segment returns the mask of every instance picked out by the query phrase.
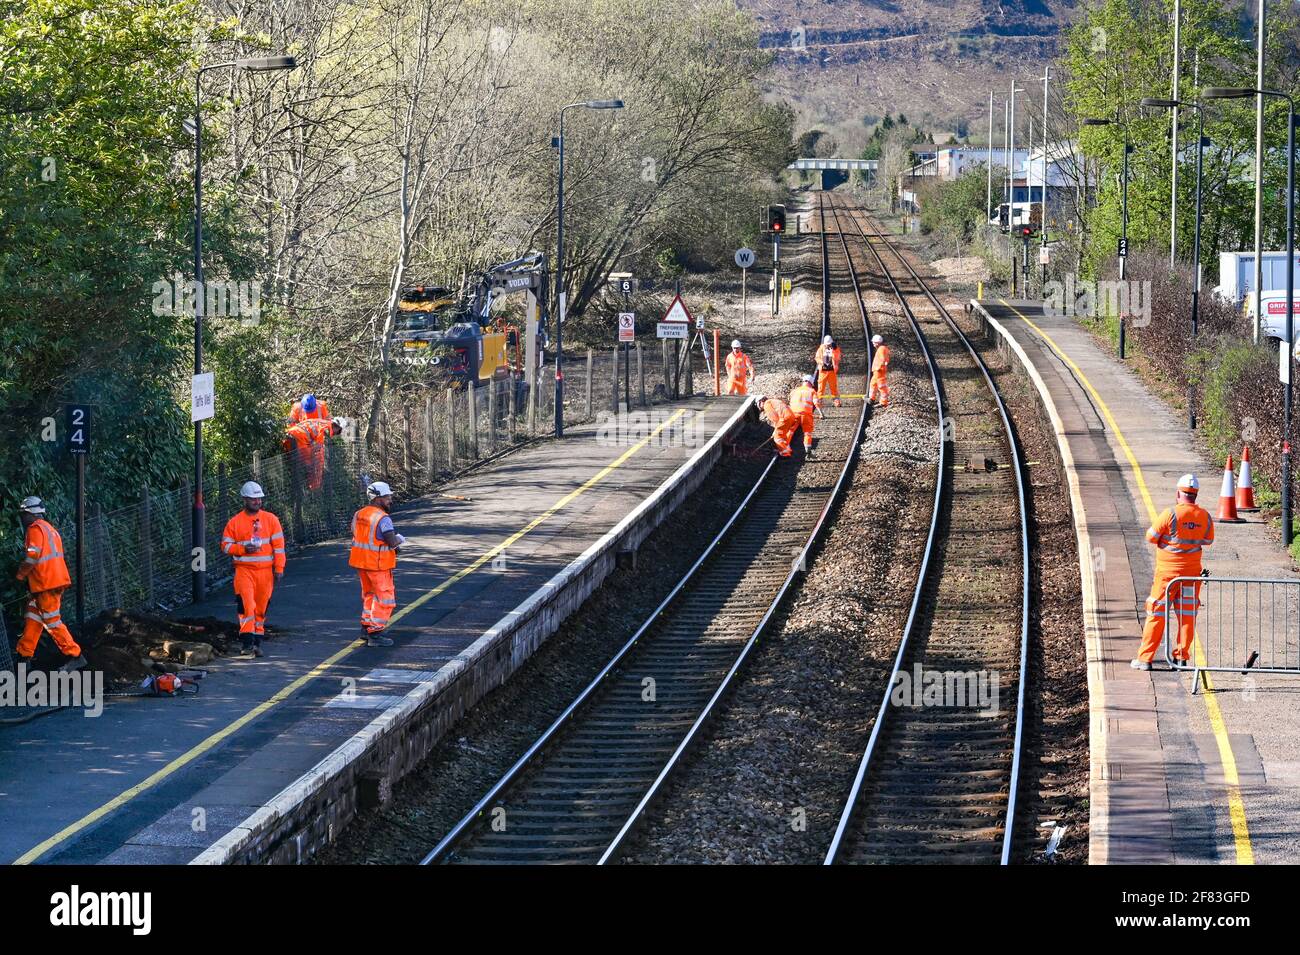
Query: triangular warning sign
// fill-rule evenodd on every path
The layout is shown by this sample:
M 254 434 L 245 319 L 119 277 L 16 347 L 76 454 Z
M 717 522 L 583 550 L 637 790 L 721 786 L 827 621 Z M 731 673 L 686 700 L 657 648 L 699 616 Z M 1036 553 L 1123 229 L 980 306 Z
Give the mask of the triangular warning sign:
M 662 321 L 668 322 L 693 323 L 693 319 L 680 294 L 678 294 L 667 311 Z

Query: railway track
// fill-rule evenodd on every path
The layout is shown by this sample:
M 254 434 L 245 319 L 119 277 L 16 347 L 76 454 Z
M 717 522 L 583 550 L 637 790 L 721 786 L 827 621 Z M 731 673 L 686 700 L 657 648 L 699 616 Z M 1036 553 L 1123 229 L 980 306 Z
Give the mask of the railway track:
M 819 422 L 816 467 L 827 469 L 828 480 L 799 482 L 798 470 L 811 464 L 802 458 L 770 462 L 731 518 L 677 585 L 608 664 L 529 749 L 425 858 L 423 863 L 604 863 L 613 861 L 705 725 L 806 562 L 842 492 L 856 456 L 867 408 L 851 405 Z M 830 297 L 828 237 L 822 230 L 823 299 Z M 871 336 L 866 311 L 860 307 L 864 344 Z M 823 311 L 823 334 L 830 324 L 828 308 Z
M 896 298 L 931 369 L 939 422 L 940 464 L 934 513 L 917 585 L 888 686 L 824 862 L 829 863 L 1009 863 L 1021 748 L 1030 587 L 1029 543 L 1022 464 L 1007 410 L 983 361 L 937 297 L 889 238 L 866 222 L 862 210 L 831 208 L 847 252 L 844 223 L 875 264 L 875 271 Z M 923 694 L 940 677 L 939 706 Z M 983 706 L 980 691 L 995 690 L 996 707 Z M 920 317 L 912 303 L 918 298 L 930 314 Z M 963 691 L 968 705 L 954 705 Z

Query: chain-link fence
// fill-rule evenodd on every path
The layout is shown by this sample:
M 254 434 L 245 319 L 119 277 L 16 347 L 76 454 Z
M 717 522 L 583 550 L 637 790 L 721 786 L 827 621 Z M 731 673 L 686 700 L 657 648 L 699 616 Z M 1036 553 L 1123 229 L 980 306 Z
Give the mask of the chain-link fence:
M 204 477 L 208 589 L 221 587 L 234 575 L 231 560 L 218 548 L 224 524 L 241 506 L 239 490 L 248 479 L 263 485 L 267 508 L 281 519 L 289 550 L 347 535 L 349 518 L 364 501 L 364 487 L 372 480 L 385 479 L 402 498 L 428 492 L 478 462 L 554 430 L 554 386 L 551 374 L 543 372 L 531 388 L 523 380 L 501 379 L 481 388 L 389 397 L 382 414 L 379 431 L 369 449 L 351 432 L 322 448 L 254 459 L 237 469 L 220 464 Z M 194 555 L 192 535 L 192 488 L 187 481 L 180 488 L 161 492 L 142 486 L 138 504 L 108 512 L 89 507 L 85 527 L 83 616 L 87 621 L 108 608 L 172 610 L 191 602 Z M 616 409 L 630 391 L 632 409 L 670 400 L 676 376 L 678 394 L 688 395 L 704 385 L 704 361 L 697 345 L 691 362 L 673 360 L 674 350 L 666 341 L 659 347 L 634 346 L 626 352 L 611 350 L 566 357 L 565 422 L 577 425 Z M 74 559 L 77 533 L 75 514 L 52 512 L 46 516 L 62 533 L 74 585 L 64 597 L 64 619 L 71 624 L 76 618 Z M 0 608 L 0 614 L 12 620 L 22 619 L 23 599 Z M 7 638 L 0 649 L 0 665 L 10 652 Z

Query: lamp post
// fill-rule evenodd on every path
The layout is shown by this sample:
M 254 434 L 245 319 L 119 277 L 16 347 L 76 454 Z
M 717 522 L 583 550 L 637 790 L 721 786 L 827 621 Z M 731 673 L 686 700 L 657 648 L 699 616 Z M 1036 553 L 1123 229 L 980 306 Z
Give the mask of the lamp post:
M 554 422 L 555 437 L 563 438 L 563 398 L 564 386 L 563 377 L 562 328 L 567 312 L 567 300 L 565 285 L 563 236 L 564 232 L 564 113 L 571 108 L 602 109 L 621 109 L 625 105 L 621 99 L 608 100 L 592 100 L 568 104 L 559 110 L 559 135 L 553 139 L 552 144 L 558 151 L 557 213 L 556 288 L 557 309 L 556 314 L 555 398 Z
M 1129 174 L 1129 156 L 1133 149 L 1129 139 L 1128 127 L 1126 123 L 1120 123 L 1118 119 L 1100 118 L 1084 118 L 1081 124 L 1087 126 L 1101 126 L 1118 125 L 1122 127 L 1124 139 L 1123 150 L 1121 188 L 1121 205 L 1122 209 L 1121 234 L 1121 242 L 1124 254 L 1119 256 L 1120 281 L 1124 280 L 1126 273 L 1128 205 L 1127 197 Z
M 196 72 L 194 133 L 195 145 L 194 190 L 194 274 L 195 278 L 194 355 L 194 375 L 202 374 L 203 346 L 202 341 L 205 303 L 205 292 L 202 262 L 202 154 L 201 83 L 203 74 L 213 70 L 231 68 L 254 72 L 269 72 L 295 69 L 297 60 L 291 56 L 244 58 L 202 67 Z M 204 458 L 202 436 L 202 420 L 194 423 L 194 464 L 192 518 L 192 548 L 197 549 L 200 559 L 191 567 L 206 568 L 206 531 L 203 486 L 203 472 Z M 192 569 L 192 599 L 197 603 L 204 599 L 206 591 L 206 569 Z
M 1282 543 L 1289 547 L 1292 540 L 1290 478 L 1290 441 L 1292 410 L 1293 349 L 1295 336 L 1294 319 L 1294 209 L 1295 203 L 1294 180 L 1294 147 L 1295 103 L 1291 96 L 1279 91 L 1249 88 L 1210 87 L 1203 90 L 1201 98 L 1210 100 L 1273 97 L 1286 100 L 1288 107 L 1287 136 L 1287 256 L 1286 363 L 1287 372 L 1284 387 L 1284 412 L 1282 454 L 1282 484 L 1281 495 Z M 1256 325 L 1262 317 L 1257 310 Z

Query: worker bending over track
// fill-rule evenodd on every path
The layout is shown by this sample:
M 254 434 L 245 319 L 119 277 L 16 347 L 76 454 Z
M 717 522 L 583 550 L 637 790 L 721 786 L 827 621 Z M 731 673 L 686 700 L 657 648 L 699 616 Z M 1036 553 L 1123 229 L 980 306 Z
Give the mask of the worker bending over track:
M 275 582 L 282 579 L 286 564 L 285 536 L 278 518 L 270 512 L 263 510 L 264 491 L 258 483 L 249 480 L 242 487 L 240 492 L 245 508 L 230 518 L 222 533 L 221 550 L 231 557 L 234 567 L 234 589 L 243 656 L 263 657 L 261 645 L 265 632 L 265 617 Z
M 1186 474 L 1177 482 L 1175 506 L 1163 512 L 1146 532 L 1147 541 L 1156 546 L 1156 561 L 1153 585 L 1146 603 L 1147 616 L 1138 657 L 1130 663 L 1134 669 L 1150 670 L 1164 635 L 1171 608 L 1166 604 L 1166 588 L 1171 581 L 1179 577 L 1200 577 L 1202 570 L 1202 549 L 1215 541 L 1213 523 L 1208 511 L 1196 504 L 1200 484 L 1194 474 Z M 1178 618 L 1178 631 L 1172 654 L 1176 664 L 1184 665 L 1189 661 L 1199 603 L 1200 581 L 1180 583 L 1175 589 L 1173 613 Z
M 829 395 L 833 397 L 834 407 L 841 407 L 837 376 L 843 352 L 830 335 L 826 335 L 816 351 L 814 358 L 818 371 L 818 396 L 822 401 Z
M 728 395 L 747 395 L 749 386 L 754 377 L 754 366 L 748 355 L 743 352 L 740 340 L 733 340 L 731 344 L 732 352 L 725 358 L 725 365 L 728 377 Z
M 791 457 L 790 441 L 800 421 L 792 412 L 787 404 L 776 396 L 755 395 L 755 401 L 760 410 L 760 417 L 773 427 L 772 440 L 778 456 L 786 458 Z
M 877 333 L 872 339 L 872 344 L 874 348 L 872 363 L 868 401 L 874 403 L 878 393 L 880 397 L 880 407 L 887 407 L 889 403 L 889 389 L 887 380 L 890 357 L 890 350 L 884 343 L 883 337 Z
M 812 375 L 805 375 L 800 383 L 794 387 L 790 393 L 789 400 L 790 411 L 796 416 L 799 425 L 803 431 L 803 441 L 806 455 L 810 455 L 813 447 L 814 413 L 820 413 L 820 400 L 814 387 L 814 379 Z
M 369 646 L 393 646 L 393 641 L 382 634 L 396 606 L 393 575 L 398 549 L 406 539 L 396 532 L 389 514 L 392 498 L 391 488 L 383 481 L 375 481 L 365 489 L 370 503 L 357 511 L 353 519 L 353 539 L 348 564 L 358 570 L 363 600 L 361 624 Z
M 72 581 L 65 560 L 61 535 L 43 516 L 46 512 L 41 498 L 29 495 L 19 505 L 20 519 L 25 530 L 25 556 L 18 569 L 15 579 L 26 582 L 30 595 L 26 610 L 23 632 L 16 646 L 19 662 L 30 664 L 43 632 L 48 632 L 66 659 L 60 668 L 60 672 L 71 672 L 81 669 L 86 663 L 79 646 L 61 618 L 61 597 Z

